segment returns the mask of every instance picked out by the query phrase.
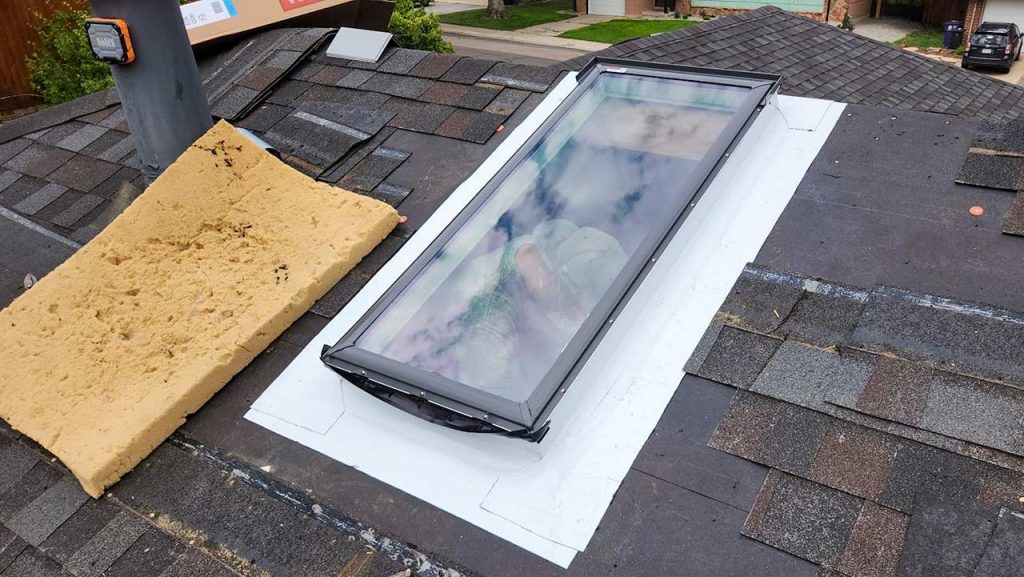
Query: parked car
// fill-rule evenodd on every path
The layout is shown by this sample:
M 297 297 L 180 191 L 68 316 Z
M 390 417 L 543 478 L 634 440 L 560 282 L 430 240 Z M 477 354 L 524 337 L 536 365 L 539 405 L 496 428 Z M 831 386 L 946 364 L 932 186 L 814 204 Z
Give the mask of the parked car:
M 994 23 L 984 22 L 979 26 L 966 44 L 961 64 L 962 68 L 969 68 L 974 65 L 1000 68 L 1005 72 L 1009 72 L 1012 62 L 1020 58 L 1022 46 L 1022 40 L 1019 28 L 1016 24 L 1008 23 Z

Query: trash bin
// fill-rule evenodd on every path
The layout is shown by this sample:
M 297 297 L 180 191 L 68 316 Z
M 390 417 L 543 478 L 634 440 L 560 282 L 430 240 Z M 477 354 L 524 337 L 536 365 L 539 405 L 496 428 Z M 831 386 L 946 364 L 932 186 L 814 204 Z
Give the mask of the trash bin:
M 944 46 L 949 49 L 954 49 L 960 46 L 964 30 L 963 26 L 963 22 L 954 20 L 945 23 L 943 27 L 944 31 Z

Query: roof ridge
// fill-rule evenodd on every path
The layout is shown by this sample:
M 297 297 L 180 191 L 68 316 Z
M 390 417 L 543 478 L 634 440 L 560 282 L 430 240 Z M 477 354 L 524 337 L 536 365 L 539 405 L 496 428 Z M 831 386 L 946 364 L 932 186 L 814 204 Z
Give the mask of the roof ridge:
M 875 39 L 857 34 L 851 31 L 847 31 L 835 26 L 792 13 L 774 6 L 765 6 L 734 17 L 739 21 L 739 17 L 763 11 L 766 15 L 771 14 L 790 19 L 799 19 L 803 22 L 812 24 L 827 32 L 836 36 L 847 35 L 856 41 L 884 48 L 897 54 L 930 64 L 941 64 L 941 62 L 916 52 L 909 51 Z M 1007 86 L 1013 89 L 1024 90 L 1024 87 L 1009 83 L 969 70 L 951 67 L 955 72 L 972 74 L 978 79 L 983 79 L 987 82 L 1000 82 L 1000 87 Z M 699 28 L 695 26 L 689 28 Z
M 782 93 L 856 103 L 882 105 L 888 108 L 917 110 L 973 117 L 1010 118 L 1020 115 L 1024 96 L 1024 87 L 944 63 L 920 53 L 911 52 L 774 6 L 768 6 L 654 36 L 628 40 L 594 54 L 560 63 L 562 69 L 579 69 L 595 55 L 730 69 L 769 71 L 785 76 Z M 803 55 L 807 43 L 816 43 L 822 48 L 813 55 Z

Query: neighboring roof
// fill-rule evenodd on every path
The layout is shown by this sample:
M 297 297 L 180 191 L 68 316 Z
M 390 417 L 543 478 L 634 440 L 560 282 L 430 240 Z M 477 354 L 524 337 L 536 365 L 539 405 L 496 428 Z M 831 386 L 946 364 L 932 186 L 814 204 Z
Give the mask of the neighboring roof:
M 769 6 L 672 32 L 626 41 L 599 52 L 594 55 L 687 65 L 773 73 L 783 75 L 782 93 L 873 106 L 993 119 L 1016 118 L 1024 108 L 1024 88 L 941 62 Z M 563 63 L 565 70 L 578 69 L 590 59 L 589 55 Z
M 1018 100 L 1021 89 L 768 8 L 613 47 L 613 55 L 783 73 L 788 92 L 869 104 L 848 106 L 755 260 L 743 273 L 718 314 L 654 432 L 627 474 L 589 547 L 564 571 L 445 512 L 243 419 L 253 401 L 508 132 L 538 102 L 557 71 L 393 49 L 379 65 L 334 62 L 317 55 L 301 60 L 265 97 L 251 94 L 238 121 L 283 149 L 286 161 L 331 182 L 394 201 L 409 220 L 162 445 L 103 500 L 83 504 L 59 469 L 0 425 L 0 464 L 0 504 L 0 572 L 6 563 L 75 569 L 92 560 L 113 564 L 111 575 L 204 573 L 172 568 L 206 549 L 238 570 L 311 575 L 392 575 L 407 564 L 423 575 L 551 576 L 616 575 L 926 577 L 1006 575 L 1018 568 L 1024 534 L 1024 455 L 1019 418 L 1024 408 L 1021 350 L 1024 346 L 1024 239 L 1002 233 L 1008 224 L 1024 227 L 1024 182 L 1024 122 L 981 122 L 970 117 Z M 53 231 L 84 239 L 125 206 L 137 189 L 107 198 L 109 188 L 127 179 L 141 186 L 118 107 L 105 104 L 108 94 L 89 107 L 76 101 L 14 126 L 0 128 L 0 206 L 36 209 L 20 214 Z M 70 252 L 67 245 L 41 233 L 22 233 L 16 248 L 43 273 Z M 14 297 L 24 270 L 0 260 L 2 299 Z M 311 133 L 302 115 L 318 116 L 346 128 L 339 133 Z M 94 196 L 103 206 L 72 222 L 71 206 Z M 95 181 L 104 154 L 119 176 Z M 39 534 L 27 534 L 23 519 L 48 518 Z M 395 455 L 416 475 L 417 455 Z M 252 58 L 245 77 L 273 55 Z

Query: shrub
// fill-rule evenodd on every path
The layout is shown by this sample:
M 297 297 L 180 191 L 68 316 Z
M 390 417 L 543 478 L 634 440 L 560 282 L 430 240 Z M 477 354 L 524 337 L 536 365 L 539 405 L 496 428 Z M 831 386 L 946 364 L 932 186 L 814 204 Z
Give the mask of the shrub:
M 840 28 L 850 31 L 854 31 L 854 26 L 853 21 L 848 12 L 846 12 L 840 24 Z
M 114 83 L 108 65 L 98 61 L 93 57 L 84 29 L 84 22 L 89 16 L 87 11 L 76 9 L 64 0 L 57 5 L 49 5 L 56 9 L 49 17 L 35 15 L 39 37 L 32 54 L 27 58 L 31 87 L 49 103 L 58 104 L 109 87 Z
M 389 29 L 398 44 L 403 47 L 443 53 L 453 53 L 453 46 L 443 38 L 439 20 L 436 15 L 427 13 L 424 9 L 415 7 L 412 0 L 396 0 L 389 24 Z

